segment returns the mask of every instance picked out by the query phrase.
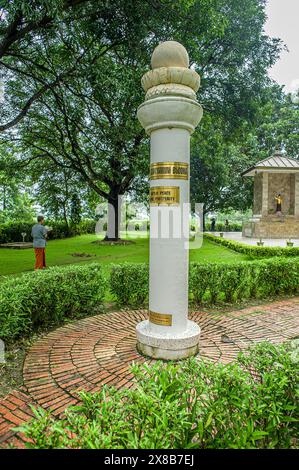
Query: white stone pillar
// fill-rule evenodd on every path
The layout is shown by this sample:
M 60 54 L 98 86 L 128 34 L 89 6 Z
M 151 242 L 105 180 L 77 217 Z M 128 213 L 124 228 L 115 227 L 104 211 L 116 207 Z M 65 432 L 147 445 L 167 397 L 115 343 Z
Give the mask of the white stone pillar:
M 294 213 L 295 217 L 299 218 L 299 175 L 297 172 L 295 175 L 295 183 L 294 200 Z
M 196 354 L 198 350 L 200 330 L 198 325 L 188 320 L 188 276 L 189 254 L 189 176 L 190 150 L 190 136 L 202 117 L 202 108 L 196 100 L 196 92 L 199 87 L 200 79 L 197 73 L 189 68 L 189 58 L 186 50 L 180 43 L 168 41 L 159 45 L 154 51 L 151 62 L 152 70 L 143 75 L 142 84 L 146 93 L 145 102 L 138 108 L 138 119 L 151 138 L 150 199 L 150 273 L 149 296 L 149 319 L 138 324 L 136 329 L 138 350 L 144 354 L 154 358 L 167 359 L 180 359 Z
M 262 183 L 262 216 L 267 216 L 268 214 L 268 191 L 268 187 L 269 175 L 267 172 L 263 172 Z

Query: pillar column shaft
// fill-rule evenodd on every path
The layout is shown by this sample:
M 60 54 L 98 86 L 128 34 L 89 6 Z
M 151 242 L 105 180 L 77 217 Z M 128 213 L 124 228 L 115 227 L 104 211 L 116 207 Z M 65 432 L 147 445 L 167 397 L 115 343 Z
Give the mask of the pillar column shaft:
M 170 179 L 166 178 L 150 180 L 150 188 L 163 187 L 174 187 L 179 189 L 179 203 L 175 206 L 158 206 L 152 205 L 150 209 L 150 272 L 149 295 L 150 330 L 156 332 L 164 331 L 168 334 L 176 334 L 187 329 L 188 299 L 189 233 L 189 174 L 186 179 Z M 189 169 L 190 133 L 184 129 L 167 129 L 163 128 L 151 133 L 151 163 L 155 164 L 173 162 L 187 164 Z M 151 312 L 161 314 L 171 315 L 171 325 L 165 326 L 151 322 Z
M 173 41 L 167 41 L 156 48 L 152 57 L 152 70 L 146 73 L 141 80 L 146 94 L 145 101 L 138 109 L 138 119 L 151 138 L 150 197 L 150 265 L 149 298 L 149 319 L 138 324 L 136 328 L 138 350 L 148 356 L 161 359 L 181 359 L 197 353 L 200 333 L 200 327 L 188 319 L 189 222 L 189 180 L 190 136 L 201 119 L 202 109 L 196 99 L 195 93 L 198 89 L 200 80 L 198 74 L 188 68 L 189 60 L 187 52 L 180 44 Z
M 294 213 L 295 217 L 299 217 L 299 175 L 297 172 L 295 175 L 295 183 L 294 200 Z
M 262 216 L 267 216 L 268 214 L 268 186 L 269 180 L 268 178 L 269 174 L 265 172 L 263 173 L 262 184 Z

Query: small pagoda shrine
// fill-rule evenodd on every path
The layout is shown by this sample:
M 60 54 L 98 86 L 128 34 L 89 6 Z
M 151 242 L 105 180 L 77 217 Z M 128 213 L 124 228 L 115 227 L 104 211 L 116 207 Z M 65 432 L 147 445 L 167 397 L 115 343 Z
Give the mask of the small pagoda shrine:
M 243 177 L 254 177 L 254 190 L 253 217 L 247 221 L 243 223 L 243 236 L 254 238 L 299 238 L 299 161 L 283 155 L 280 151 L 276 151 L 273 156 L 259 162 L 242 173 Z

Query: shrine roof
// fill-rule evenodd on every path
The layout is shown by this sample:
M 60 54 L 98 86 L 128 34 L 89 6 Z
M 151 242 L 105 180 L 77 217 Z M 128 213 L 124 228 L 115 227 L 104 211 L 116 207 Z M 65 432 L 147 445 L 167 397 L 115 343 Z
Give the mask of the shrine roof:
M 265 159 L 258 162 L 253 166 L 242 172 L 241 176 L 253 176 L 257 173 L 262 171 L 271 172 L 277 172 L 292 173 L 299 172 L 299 161 L 282 155 L 281 153 L 276 151 L 273 155 Z

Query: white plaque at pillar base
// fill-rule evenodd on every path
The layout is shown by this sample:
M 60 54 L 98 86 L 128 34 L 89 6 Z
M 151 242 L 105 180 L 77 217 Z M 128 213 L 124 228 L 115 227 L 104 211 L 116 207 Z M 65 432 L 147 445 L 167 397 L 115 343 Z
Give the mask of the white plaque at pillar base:
M 136 328 L 137 340 L 137 348 L 139 352 L 154 359 L 173 360 L 180 360 L 197 354 L 199 350 L 200 327 L 192 321 L 188 320 L 186 330 L 178 334 L 168 333 L 159 333 L 152 331 L 150 322 L 146 320 L 139 323 Z

